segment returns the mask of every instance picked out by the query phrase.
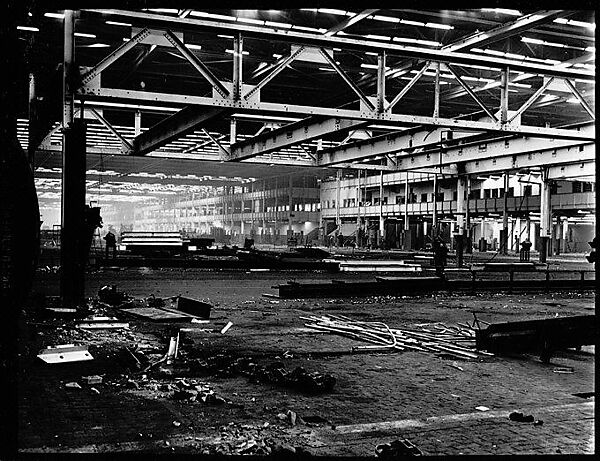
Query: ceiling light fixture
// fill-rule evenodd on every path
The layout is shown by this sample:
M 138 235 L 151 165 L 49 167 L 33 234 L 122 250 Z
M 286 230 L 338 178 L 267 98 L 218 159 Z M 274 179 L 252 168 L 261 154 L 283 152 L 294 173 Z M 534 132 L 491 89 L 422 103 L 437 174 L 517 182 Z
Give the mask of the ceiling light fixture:
M 64 19 L 64 14 L 60 13 L 56 13 L 48 12 L 43 14 L 46 17 L 58 19 Z
M 508 15 L 517 16 L 522 16 L 522 13 L 518 10 L 511 9 L 495 8 L 483 8 L 480 10 L 487 12 L 499 13 Z
M 89 38 L 98 38 L 95 36 L 97 35 L 84 33 L 76 32 L 73 34 L 78 37 Z
M 19 30 L 35 32 L 39 32 L 39 30 L 37 27 L 23 26 L 17 26 L 18 31 Z
M 106 21 L 105 20 L 106 24 L 117 26 L 130 27 L 133 25 L 129 23 L 128 23 L 113 21 Z

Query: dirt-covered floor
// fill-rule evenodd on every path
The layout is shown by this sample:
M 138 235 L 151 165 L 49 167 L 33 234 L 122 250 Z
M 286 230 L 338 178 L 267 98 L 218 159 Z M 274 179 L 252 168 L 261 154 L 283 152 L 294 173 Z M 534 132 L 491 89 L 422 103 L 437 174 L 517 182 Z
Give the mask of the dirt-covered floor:
M 303 316 L 341 314 L 356 320 L 382 322 L 397 328 L 440 322 L 448 325 L 473 321 L 473 314 L 489 323 L 595 313 L 592 292 L 448 294 L 420 296 L 285 300 L 262 296 L 274 292 L 271 286 L 291 280 L 330 280 L 331 274 L 287 272 L 208 271 L 189 269 L 152 270 L 144 268 L 98 271 L 87 274 L 86 296 L 95 297 L 100 286 L 116 284 L 120 290 L 137 297 L 184 295 L 213 304 L 210 323 L 161 323 L 125 316 L 120 310 L 97 306 L 87 314 L 116 316 L 130 325 L 129 329 L 86 332 L 75 327 L 79 320 L 45 315 L 41 295 L 58 295 L 58 276 L 51 273 L 38 273 L 34 297 L 24 311 L 20 334 L 21 369 L 19 375 L 19 445 L 21 452 L 150 452 L 250 454 L 292 454 L 376 456 L 376 445 L 407 438 L 426 455 L 554 453 L 594 453 L 594 346 L 556 353 L 548 364 L 534 354 L 462 360 L 424 352 L 350 352 L 358 341 L 306 328 Z M 254 380 L 234 366 L 241 361 L 292 370 L 298 367 L 336 378 L 334 389 L 320 393 Z M 35 357 L 42 347 L 68 343 L 87 345 L 95 360 L 50 366 Z M 171 365 L 158 364 L 144 372 L 145 367 L 166 353 L 170 337 L 180 331 L 179 358 Z M 533 415 L 538 424 L 511 421 L 508 416 L 514 410 Z M 87 384 L 83 376 L 101 375 L 102 384 Z M 139 366 L 124 347 L 138 351 Z M 234 324 L 224 335 L 219 332 L 229 321 Z M 371 275 L 335 275 L 354 279 Z

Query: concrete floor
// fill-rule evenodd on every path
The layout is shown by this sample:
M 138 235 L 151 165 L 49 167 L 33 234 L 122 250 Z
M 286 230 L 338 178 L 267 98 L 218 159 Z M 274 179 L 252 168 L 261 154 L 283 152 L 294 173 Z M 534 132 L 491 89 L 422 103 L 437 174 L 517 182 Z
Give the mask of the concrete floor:
M 547 365 L 531 354 L 470 360 L 446 359 L 428 352 L 348 353 L 357 341 L 306 329 L 300 316 L 334 313 L 365 321 L 384 321 L 391 327 L 406 327 L 421 323 L 443 322 L 447 324 L 472 320 L 472 310 L 484 321 L 494 322 L 596 313 L 592 292 L 459 295 L 440 294 L 415 297 L 377 297 L 346 299 L 277 300 L 261 296 L 274 285 L 291 280 L 330 280 L 331 274 L 287 272 L 222 272 L 187 269 L 154 270 L 144 268 L 115 271 L 107 270 L 88 274 L 87 295 L 93 297 L 104 284 L 117 284 L 119 289 L 137 297 L 185 295 L 214 304 L 210 324 L 171 323 L 167 324 L 130 319 L 130 331 L 86 334 L 74 328 L 74 321 L 42 318 L 33 305 L 26 309 L 21 332 L 22 371 L 19 378 L 19 445 L 22 452 L 94 452 L 259 453 L 294 448 L 320 455 L 375 456 L 375 445 L 406 437 L 426 455 L 594 453 L 594 398 L 573 395 L 594 391 L 594 346 L 557 353 Z M 314 395 L 265 383 L 251 383 L 244 375 L 198 374 L 187 369 L 184 361 L 210 357 L 216 354 L 251 358 L 261 365 L 280 360 L 289 371 L 297 366 L 335 376 L 337 382 L 332 392 Z M 181 345 L 182 363 L 171 376 L 153 369 L 143 376 L 124 367 L 115 355 L 125 345 L 145 344 L 165 353 L 170 334 L 180 328 L 190 329 Z M 68 342 L 89 345 L 95 361 L 49 366 L 34 358 L 41 347 Z M 172 388 L 180 377 L 207 385 L 231 403 L 217 406 L 172 399 Z M 41 274 L 36 283 L 36 293 L 56 294 L 57 274 Z M 300 417 L 320 416 L 324 421 L 293 425 L 277 416 L 290 410 Z M 543 426 L 509 421 L 508 414 L 517 409 L 543 421 Z M 92 374 L 103 375 L 104 381 L 92 390 L 80 377 Z M 218 332 L 230 320 L 234 325 L 224 336 Z M 81 389 L 64 388 L 68 381 L 79 381 Z M 557 367 L 572 367 L 573 373 L 555 373 Z M 478 406 L 489 407 L 487 412 L 476 410 Z

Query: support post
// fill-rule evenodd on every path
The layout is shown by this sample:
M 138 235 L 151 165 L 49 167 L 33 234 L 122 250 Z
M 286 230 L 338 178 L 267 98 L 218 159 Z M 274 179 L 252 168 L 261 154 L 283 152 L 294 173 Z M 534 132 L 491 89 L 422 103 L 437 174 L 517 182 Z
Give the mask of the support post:
M 139 136 L 141 133 L 141 111 L 137 110 L 135 113 L 134 125 L 134 129 L 135 137 Z
M 28 139 L 28 150 L 27 148 L 28 161 L 33 172 L 34 170 L 34 163 L 35 151 L 37 139 L 38 125 L 36 107 L 36 92 L 35 77 L 33 73 L 29 73 L 29 105 L 28 110 L 29 114 Z
M 377 85 L 377 111 L 380 113 L 385 110 L 385 83 L 386 61 L 386 55 L 385 50 L 378 55 L 378 62 Z
M 72 82 L 72 77 L 74 62 L 74 10 L 65 10 L 64 17 L 64 49 L 63 72 L 63 143 L 61 209 L 61 247 L 60 260 L 61 264 L 60 281 L 60 296 L 63 307 L 75 307 L 84 300 L 85 232 L 85 173 L 86 169 L 85 142 L 85 123 L 83 119 L 74 120 L 74 104 Z
M 458 267 L 462 267 L 463 265 L 464 242 L 465 228 L 465 195 L 467 178 L 463 175 L 459 175 L 457 181 L 457 223 L 456 244 L 457 263 Z
M 385 240 L 385 224 L 383 214 L 383 171 L 380 172 L 379 194 L 380 198 L 379 217 L 379 228 L 380 248 Z
M 230 121 L 230 145 L 234 145 L 237 141 L 237 121 L 236 119 L 232 117 Z
M 432 238 L 435 238 L 438 234 L 438 225 L 437 206 L 438 184 L 438 175 L 434 172 L 433 187 L 433 202 L 432 225 Z
M 434 64 L 435 72 L 434 104 L 433 117 L 435 118 L 439 117 L 440 95 L 440 64 L 441 63 L 437 62 Z
M 504 178 L 503 211 L 503 225 L 502 229 L 503 233 L 501 241 L 502 250 L 502 254 L 506 255 L 508 252 L 508 197 L 509 181 L 509 177 L 508 173 L 504 173 Z
M 501 90 L 500 113 L 500 123 L 503 124 L 507 123 L 508 119 L 508 108 L 509 86 L 509 68 L 507 67 L 502 70 L 501 77 Z
M 541 263 L 545 263 L 547 259 L 549 241 L 551 236 L 551 211 L 550 182 L 548 179 L 548 174 L 547 169 L 543 169 L 542 171 L 540 187 L 540 204 L 541 208 L 540 213 L 540 250 L 539 259 Z
M 241 99 L 242 93 L 242 67 L 243 45 L 243 39 L 241 33 L 236 33 L 234 40 L 233 67 L 233 99 L 237 101 Z
M 412 245 L 410 231 L 408 206 L 409 202 L 408 198 L 409 190 L 409 179 L 408 181 L 409 174 L 408 170 L 405 173 L 405 205 L 404 228 L 404 234 L 403 249 L 411 249 Z
M 341 174 L 341 170 L 338 169 L 336 175 L 336 226 L 339 228 L 341 225 L 340 210 L 340 200 Z
M 567 244 L 568 234 L 568 217 L 564 217 L 563 221 L 562 222 L 562 253 L 566 253 L 568 248 Z
M 471 176 L 467 174 L 466 178 L 467 182 L 467 194 L 465 214 L 465 253 L 472 254 L 473 249 L 471 229 L 470 201 L 471 193 Z
M 288 194 L 289 198 L 288 205 L 289 210 L 288 219 L 288 238 L 292 238 L 293 234 L 293 217 L 294 213 L 293 204 L 293 177 L 290 173 L 289 178 L 289 187 Z
M 356 246 L 357 248 L 361 246 L 361 243 L 359 237 L 361 226 L 361 198 L 362 194 L 361 183 L 361 170 L 358 170 L 357 189 L 356 195 L 357 213 L 356 241 Z

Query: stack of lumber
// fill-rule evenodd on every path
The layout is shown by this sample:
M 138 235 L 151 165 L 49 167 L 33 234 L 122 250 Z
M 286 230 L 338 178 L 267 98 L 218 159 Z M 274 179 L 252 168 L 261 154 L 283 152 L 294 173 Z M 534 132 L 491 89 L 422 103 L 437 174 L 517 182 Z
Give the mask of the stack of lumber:
M 312 316 L 299 318 L 309 321 L 304 326 L 320 331 L 334 333 L 362 341 L 373 343 L 376 346 L 359 346 L 353 347 L 353 351 L 368 350 L 384 350 L 417 351 L 430 352 L 462 359 L 477 359 L 483 356 L 494 355 L 486 352 L 478 351 L 475 347 L 475 332 L 471 326 L 467 324 L 468 328 L 455 325 L 435 324 L 417 325 L 411 329 L 397 329 L 389 328 L 385 323 L 355 321 L 345 316 L 332 314 L 325 316 Z

